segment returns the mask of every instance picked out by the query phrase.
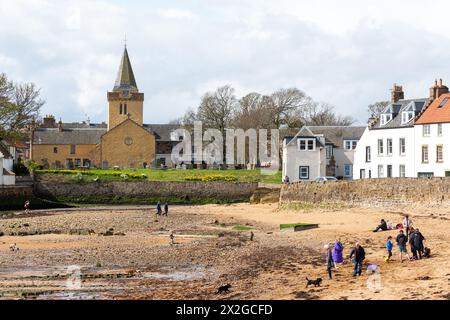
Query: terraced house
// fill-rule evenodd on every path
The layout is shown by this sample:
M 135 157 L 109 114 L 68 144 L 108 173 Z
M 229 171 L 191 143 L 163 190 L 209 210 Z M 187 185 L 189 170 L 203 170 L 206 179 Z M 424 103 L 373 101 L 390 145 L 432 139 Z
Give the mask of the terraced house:
M 429 97 L 416 99 L 404 99 L 403 87 L 395 85 L 392 90 L 391 103 L 376 119 L 371 119 L 355 151 L 354 179 L 379 178 L 445 176 L 446 170 L 450 171 L 450 167 L 445 170 L 444 154 L 445 137 L 450 137 L 450 129 L 444 129 L 444 124 L 450 120 L 446 115 L 450 106 L 446 107 L 449 89 L 441 80 L 435 82 L 431 88 Z
M 360 138 L 366 127 L 349 126 L 351 127 L 337 126 L 305 126 L 299 130 L 295 136 L 285 137 L 283 141 L 283 177 L 288 176 L 290 182 L 305 181 L 311 181 L 315 180 L 319 177 L 330 176 L 342 179 L 352 179 L 353 175 L 354 151 L 359 142 Z
M 53 115 L 46 116 L 41 126 L 33 128 L 31 135 L 30 158 L 45 168 L 58 168 L 89 167 L 94 166 L 104 168 L 117 166 L 139 168 L 171 164 L 170 155 L 173 145 L 179 142 L 178 138 L 171 135 L 172 131 L 178 129 L 179 125 L 143 124 L 144 93 L 139 91 L 126 47 L 125 47 L 113 90 L 107 93 L 108 107 L 108 117 L 107 122 L 94 124 L 87 121 L 80 123 L 64 123 L 60 120 L 57 124 Z

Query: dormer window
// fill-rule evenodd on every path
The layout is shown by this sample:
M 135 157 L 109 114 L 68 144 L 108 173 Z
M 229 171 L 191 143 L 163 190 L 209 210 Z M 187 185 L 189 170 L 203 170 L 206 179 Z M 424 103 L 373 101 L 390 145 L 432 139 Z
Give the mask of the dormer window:
M 402 112 L 402 124 L 405 124 L 411 121 L 414 117 L 414 112 L 412 111 L 406 111 Z
M 307 139 L 301 138 L 299 139 L 298 140 L 298 147 L 300 151 L 314 151 L 316 146 L 316 140 L 314 139 Z
M 392 119 L 392 114 L 388 113 L 390 114 L 382 114 L 381 117 L 381 125 L 385 125 L 391 121 Z

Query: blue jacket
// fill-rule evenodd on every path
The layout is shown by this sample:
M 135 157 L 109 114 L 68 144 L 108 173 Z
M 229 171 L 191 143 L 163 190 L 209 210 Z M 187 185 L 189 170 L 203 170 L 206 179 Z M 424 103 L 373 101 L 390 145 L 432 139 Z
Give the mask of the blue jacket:
M 392 251 L 393 246 L 391 241 L 389 240 L 387 240 L 386 247 L 388 251 Z

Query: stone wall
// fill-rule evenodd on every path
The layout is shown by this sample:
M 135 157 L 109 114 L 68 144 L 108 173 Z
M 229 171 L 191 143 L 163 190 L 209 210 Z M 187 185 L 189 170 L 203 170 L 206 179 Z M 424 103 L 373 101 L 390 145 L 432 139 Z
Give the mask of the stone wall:
M 10 199 L 25 197 L 29 197 L 33 194 L 33 190 L 32 186 L 23 186 L 15 185 L 13 186 L 0 186 L 0 201 L 6 201 Z
M 285 204 L 299 202 L 331 204 L 342 204 L 373 207 L 382 206 L 441 206 L 450 207 L 450 178 L 416 179 L 418 178 L 399 178 L 397 179 L 372 179 L 321 183 L 311 182 L 302 182 L 283 186 L 280 195 L 280 203 Z
M 178 198 L 203 199 L 212 198 L 233 201 L 248 201 L 259 185 L 255 183 L 206 182 L 163 182 L 147 181 L 125 182 L 121 181 L 105 182 L 79 183 L 60 183 L 39 181 L 35 183 L 35 194 L 38 196 L 54 198 L 63 197 L 112 197 L 117 196 L 143 198 L 174 197 Z

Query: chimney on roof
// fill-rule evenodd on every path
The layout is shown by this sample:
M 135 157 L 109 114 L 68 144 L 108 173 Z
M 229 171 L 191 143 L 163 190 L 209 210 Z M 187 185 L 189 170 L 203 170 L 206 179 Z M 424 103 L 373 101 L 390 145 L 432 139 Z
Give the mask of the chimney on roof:
M 404 94 L 402 86 L 398 86 L 397 84 L 394 84 L 393 88 L 391 91 L 391 102 L 394 103 L 398 102 L 400 100 L 404 99 Z
M 52 128 L 56 127 L 56 123 L 55 119 L 53 115 L 47 115 L 43 118 L 43 122 L 42 126 L 45 128 Z
M 443 94 L 449 93 L 449 89 L 447 86 L 443 85 L 443 80 L 441 79 L 439 79 L 439 83 L 436 78 L 434 86 L 433 85 L 430 89 L 430 103 L 435 100 L 437 99 Z
M 61 117 L 58 123 L 58 128 L 59 132 L 62 132 L 63 130 L 62 122 Z

